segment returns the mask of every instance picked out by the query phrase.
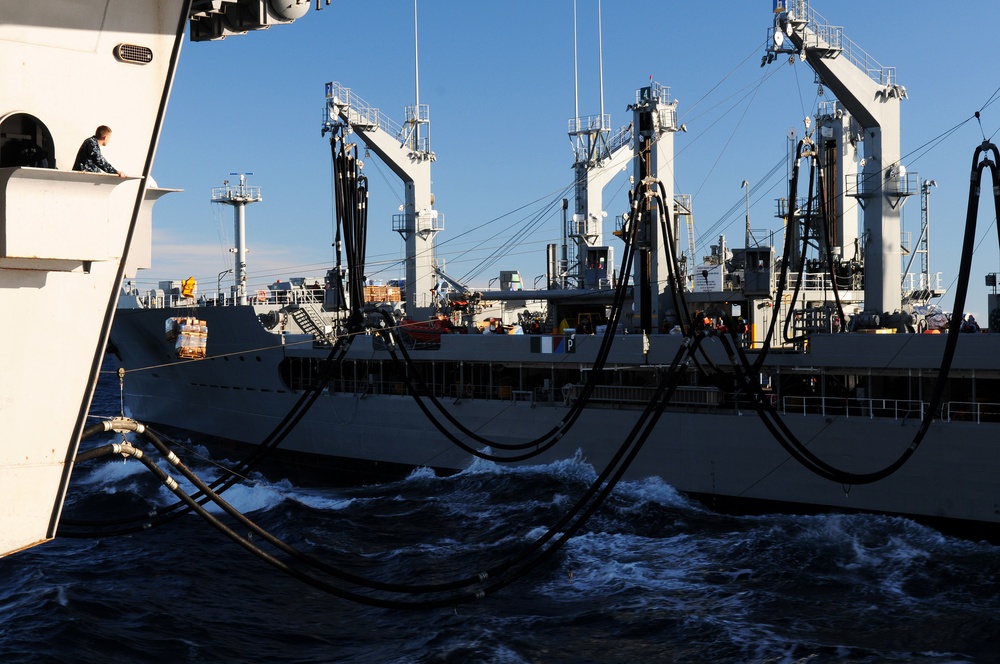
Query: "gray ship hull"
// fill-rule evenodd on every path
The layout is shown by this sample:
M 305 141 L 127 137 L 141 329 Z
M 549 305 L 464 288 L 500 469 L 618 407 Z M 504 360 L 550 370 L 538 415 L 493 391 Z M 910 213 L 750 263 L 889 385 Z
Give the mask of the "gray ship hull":
M 992 335 L 962 337 L 942 412 L 908 462 L 890 477 L 872 484 L 848 486 L 819 477 L 796 462 L 773 437 L 752 408 L 713 403 L 674 403 L 663 414 L 624 478 L 659 477 L 677 489 L 712 504 L 819 511 L 830 510 L 886 513 L 967 525 L 989 534 L 1000 521 L 1000 450 L 996 443 L 1000 427 L 985 406 L 972 418 L 958 404 L 970 405 L 963 391 L 991 384 L 998 371 Z M 196 311 L 209 324 L 208 358 L 195 361 L 178 360 L 162 337 L 165 317 L 192 313 L 187 310 L 120 310 L 111 340 L 127 373 L 123 387 L 130 415 L 149 425 L 171 427 L 246 445 L 257 445 L 294 406 L 302 391 L 290 389 L 278 366 L 289 358 L 326 356 L 302 335 L 276 335 L 259 326 L 253 307 L 207 308 Z M 764 370 L 771 375 L 802 373 L 818 376 L 835 370 L 909 377 L 910 400 L 845 399 L 819 396 L 814 400 L 774 395 L 783 421 L 814 454 L 841 470 L 860 473 L 877 471 L 895 461 L 913 441 L 945 341 L 942 335 L 841 335 L 815 337 L 807 353 L 773 353 Z M 476 459 L 446 439 L 400 384 L 371 373 L 325 391 L 279 447 L 283 456 L 313 468 L 365 468 L 371 478 L 421 466 L 446 471 L 465 469 Z M 468 428 L 502 443 L 522 443 L 549 429 L 568 413 L 570 392 L 555 384 L 531 390 L 460 384 L 439 386 L 446 408 Z M 592 402 L 569 432 L 549 451 L 521 463 L 540 464 L 580 455 L 599 471 L 608 464 L 642 411 L 638 402 L 616 399 L 612 396 Z M 443 338 L 439 348 L 411 352 L 417 361 L 433 358 L 435 365 L 477 360 L 524 367 L 546 362 L 578 370 L 583 380 L 600 338 L 576 337 L 576 353 L 544 358 L 531 351 L 531 336 L 455 335 Z M 649 352 L 644 354 L 641 337 L 625 335 L 616 339 L 609 362 L 615 367 L 668 365 L 683 337 L 652 336 Z M 347 359 L 374 372 L 383 371 L 389 355 L 366 336 L 354 341 Z M 721 365 L 728 362 L 717 339 L 705 343 L 708 356 Z

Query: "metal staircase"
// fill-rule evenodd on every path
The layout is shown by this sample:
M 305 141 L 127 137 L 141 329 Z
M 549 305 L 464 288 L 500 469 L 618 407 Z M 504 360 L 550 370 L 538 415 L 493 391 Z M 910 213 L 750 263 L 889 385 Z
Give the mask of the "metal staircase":
M 312 307 L 299 304 L 291 304 L 285 308 L 293 320 L 304 333 L 313 335 L 316 340 L 325 343 L 329 343 L 329 336 L 326 330 L 327 324 L 319 312 L 315 311 Z

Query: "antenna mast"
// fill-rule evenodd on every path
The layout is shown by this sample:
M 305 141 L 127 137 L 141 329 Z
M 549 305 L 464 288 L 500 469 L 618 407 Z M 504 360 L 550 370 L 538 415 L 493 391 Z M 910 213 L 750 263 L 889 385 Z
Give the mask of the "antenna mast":
M 577 30 L 577 2 L 574 0 L 573 10 L 574 9 L 573 35 L 574 39 L 574 84 L 575 118 L 580 118 L 579 107 L 579 92 L 578 69 L 578 53 Z
M 234 297 L 238 304 L 247 304 L 247 289 L 246 256 L 247 250 L 245 240 L 245 205 L 261 201 L 260 187 L 247 185 L 247 176 L 253 172 L 241 173 L 230 173 L 230 175 L 239 175 L 239 184 L 235 186 L 231 185 L 229 181 L 224 181 L 223 187 L 212 189 L 212 202 L 230 205 L 234 208 L 234 238 L 236 246 L 231 250 L 235 254 L 234 261 L 234 276 L 235 280 Z
M 419 118 L 419 109 L 420 105 L 419 96 L 419 66 L 418 43 L 417 5 L 417 0 L 414 0 L 414 52 L 415 74 L 415 109 L 418 109 L 418 121 L 415 123 L 414 132 L 415 145 L 419 147 L 420 143 Z
M 603 36 L 602 19 L 601 2 L 598 0 L 598 15 L 599 37 L 599 62 L 600 94 L 600 108 L 601 128 L 604 129 L 603 123 L 604 117 L 604 100 L 603 77 Z

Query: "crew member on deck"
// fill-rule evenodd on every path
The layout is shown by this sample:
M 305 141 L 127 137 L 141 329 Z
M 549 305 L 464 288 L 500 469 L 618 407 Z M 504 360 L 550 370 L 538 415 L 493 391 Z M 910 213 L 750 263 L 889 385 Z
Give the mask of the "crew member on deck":
M 94 136 L 86 139 L 80 147 L 72 170 L 86 172 L 115 174 L 121 177 L 126 177 L 126 174 L 115 169 L 103 156 L 101 147 L 106 146 L 110 139 L 111 129 L 105 125 L 101 125 L 96 130 Z

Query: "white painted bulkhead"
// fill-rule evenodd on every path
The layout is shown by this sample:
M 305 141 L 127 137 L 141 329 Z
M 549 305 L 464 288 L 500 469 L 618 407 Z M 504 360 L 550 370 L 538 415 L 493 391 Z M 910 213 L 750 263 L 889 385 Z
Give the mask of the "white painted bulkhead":
M 71 2 L 26 2 L 0 1 L 0 143 L 12 138 L 44 143 L 48 151 L 45 167 L 7 166 L 0 168 L 0 306 L 10 317 L 0 328 L 0 347 L 3 351 L 3 387 L 0 396 L 0 556 L 52 538 L 104 349 L 117 292 L 119 268 L 144 174 L 150 168 L 175 47 L 182 41 L 186 4 L 180 0 L 75 0 Z M 101 125 L 112 127 L 114 137 L 104 151 L 105 157 L 129 178 L 72 172 L 78 146 Z M 152 59 L 140 65 L 115 56 L 119 45 L 134 46 Z M 48 135 L 17 136 L 18 118 L 26 115 Z M 149 207 L 139 215 L 148 225 L 138 233 L 149 242 Z M 148 260 L 148 248 L 137 258 Z

